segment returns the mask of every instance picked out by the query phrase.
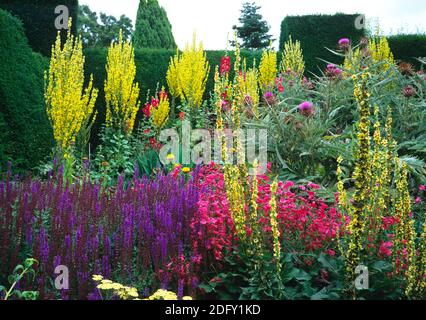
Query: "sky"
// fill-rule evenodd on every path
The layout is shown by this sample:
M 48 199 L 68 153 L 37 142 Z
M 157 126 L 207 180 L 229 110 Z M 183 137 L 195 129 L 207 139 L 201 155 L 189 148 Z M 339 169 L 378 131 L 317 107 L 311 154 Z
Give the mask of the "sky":
M 380 24 L 380 29 L 386 34 L 393 34 L 401 32 L 410 33 L 417 32 L 426 33 L 426 0 L 326 0 L 257 0 L 255 1 L 261 8 L 260 12 L 271 27 L 270 33 L 276 40 L 275 45 L 278 45 L 281 22 L 286 15 L 322 14 L 347 13 L 364 13 L 368 22 L 372 25 Z M 165 8 L 172 26 L 174 36 L 179 48 L 183 48 L 187 42 L 191 40 L 194 30 L 198 39 L 203 41 L 204 48 L 212 50 L 222 49 L 226 47 L 228 36 L 233 37 L 232 26 L 238 23 L 243 0 L 158 0 L 161 6 Z M 118 17 L 123 14 L 135 21 L 138 7 L 139 0 L 80 0 L 79 4 L 86 4 L 97 13 L 101 12 Z

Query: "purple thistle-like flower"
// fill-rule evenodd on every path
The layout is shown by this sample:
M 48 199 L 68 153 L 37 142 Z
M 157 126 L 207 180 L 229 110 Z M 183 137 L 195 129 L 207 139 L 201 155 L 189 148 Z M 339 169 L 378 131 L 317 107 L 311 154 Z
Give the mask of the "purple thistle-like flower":
M 350 40 L 347 38 L 341 38 L 338 42 L 339 48 L 343 50 L 348 50 L 351 44 Z
M 313 114 L 314 112 L 314 107 L 312 103 L 313 102 L 306 101 L 304 102 L 302 102 L 298 107 L 301 114 L 305 116 L 309 116 Z
M 402 93 L 406 98 L 410 98 L 415 95 L 416 92 L 414 88 L 413 87 L 409 85 L 410 86 L 405 86 L 402 91 Z
M 340 78 L 342 75 L 342 71 L 340 68 L 333 64 L 328 64 L 325 73 L 325 75 L 330 78 L 337 79 L 335 78 Z

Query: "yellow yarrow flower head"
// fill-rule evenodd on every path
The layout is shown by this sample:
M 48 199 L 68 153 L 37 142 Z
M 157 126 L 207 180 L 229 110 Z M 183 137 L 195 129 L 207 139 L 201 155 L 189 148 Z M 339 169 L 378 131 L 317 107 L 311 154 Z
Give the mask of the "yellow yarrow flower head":
M 103 280 L 103 276 L 101 275 L 93 275 L 92 278 L 94 281 L 98 282 Z
M 163 289 L 159 289 L 152 295 L 147 299 L 152 300 L 177 300 L 177 295 L 173 292 L 168 291 Z
M 191 169 L 189 167 L 186 167 L 182 168 L 182 170 L 183 173 L 187 173 L 191 172 Z

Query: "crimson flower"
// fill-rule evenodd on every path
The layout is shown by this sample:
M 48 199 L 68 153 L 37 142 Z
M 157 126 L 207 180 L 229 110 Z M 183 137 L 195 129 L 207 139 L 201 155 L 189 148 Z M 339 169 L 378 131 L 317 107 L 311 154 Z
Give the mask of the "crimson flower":
M 230 56 L 226 56 L 221 58 L 220 71 L 220 73 L 222 76 L 228 73 L 229 73 L 231 65 L 231 61 Z
M 150 116 L 151 111 L 150 113 L 151 106 L 148 102 L 143 109 L 144 110 L 142 110 L 144 114 L 148 119 Z
M 159 100 L 154 98 L 154 96 L 151 100 L 151 103 L 152 107 L 156 107 L 155 108 L 158 106 L 159 102 Z

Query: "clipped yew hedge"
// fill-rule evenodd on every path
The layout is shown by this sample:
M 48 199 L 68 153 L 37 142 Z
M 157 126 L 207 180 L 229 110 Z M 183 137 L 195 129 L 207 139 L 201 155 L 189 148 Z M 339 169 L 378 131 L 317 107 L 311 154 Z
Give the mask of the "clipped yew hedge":
M 318 73 L 319 69 L 324 67 L 326 64 L 317 58 L 338 64 L 342 63 L 342 59 L 331 53 L 326 48 L 335 50 L 339 39 L 344 38 L 348 38 L 357 43 L 365 34 L 364 30 L 355 28 L 355 21 L 361 14 L 336 14 L 334 15 L 317 15 L 289 16 L 285 17 L 281 25 L 280 46 L 280 50 L 282 50 L 286 41 L 291 36 L 293 40 L 299 40 L 304 54 L 306 66 L 306 72 Z
M 417 58 L 422 57 L 426 57 L 426 35 L 422 34 L 402 34 L 388 37 L 389 46 L 394 55 L 395 59 L 402 61 L 409 62 L 416 66 L 416 67 L 420 67 L 421 65 Z
M 14 169 L 25 170 L 38 165 L 49 153 L 53 144 L 53 138 L 50 124 L 47 118 L 44 106 L 44 71 L 48 66 L 47 59 L 33 52 L 27 42 L 21 22 L 6 11 L 0 9 L 0 55 L 1 59 L 0 68 L 0 171 L 4 170 L 7 161 L 13 161 Z
M 51 52 L 51 48 L 56 38 L 58 31 L 55 26 L 55 22 L 57 15 L 55 12 L 55 8 L 60 5 L 65 5 L 69 10 L 69 15 L 72 19 L 73 23 L 72 31 L 75 32 L 77 30 L 78 0 L 0 0 L 0 8 L 8 11 L 20 19 L 23 23 L 25 34 L 28 39 L 28 42 L 34 51 L 38 52 L 46 56 L 50 56 Z M 60 34 L 65 35 L 66 31 Z

